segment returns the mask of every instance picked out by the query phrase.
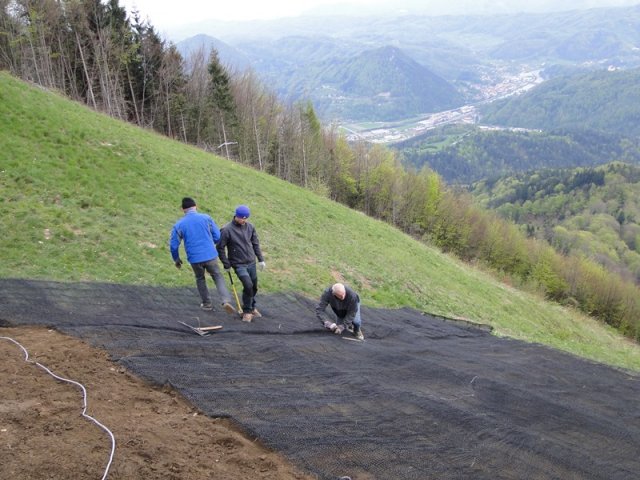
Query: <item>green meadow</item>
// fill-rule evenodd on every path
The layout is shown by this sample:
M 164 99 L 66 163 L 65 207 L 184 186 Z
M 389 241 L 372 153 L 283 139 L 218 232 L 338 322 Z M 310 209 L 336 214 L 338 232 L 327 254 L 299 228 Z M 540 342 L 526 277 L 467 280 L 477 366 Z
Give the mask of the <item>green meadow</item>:
M 3 233 L 0 277 L 56 280 L 67 282 L 109 282 L 123 284 L 195 287 L 191 269 L 175 269 L 167 245 L 170 228 L 182 214 L 180 203 L 182 196 L 194 196 L 201 211 L 209 213 L 220 226 L 230 220 L 237 204 L 249 204 L 268 267 L 260 276 L 261 292 L 296 292 L 316 298 L 324 287 L 339 279 L 356 288 L 366 306 L 391 308 L 408 307 L 447 317 L 458 317 L 493 326 L 495 334 L 548 345 L 592 360 L 640 372 L 640 347 L 590 318 L 504 284 L 490 274 L 466 264 L 365 215 L 266 174 L 103 115 L 46 90 L 22 82 L 0 72 L 0 227 Z

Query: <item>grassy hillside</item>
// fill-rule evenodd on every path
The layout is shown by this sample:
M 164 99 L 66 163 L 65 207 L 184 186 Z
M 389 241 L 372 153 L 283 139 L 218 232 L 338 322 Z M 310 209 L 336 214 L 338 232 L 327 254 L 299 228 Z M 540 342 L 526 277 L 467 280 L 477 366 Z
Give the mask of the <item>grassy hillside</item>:
M 229 220 L 236 205 L 244 202 L 252 207 L 252 220 L 260 234 L 268 268 L 261 276 L 263 291 L 295 291 L 314 297 L 339 275 L 359 291 L 366 305 L 396 307 L 405 306 L 448 316 L 461 316 L 494 326 L 498 334 L 547 344 L 592 359 L 640 371 L 640 348 L 592 320 L 513 289 L 377 221 L 287 183 L 220 158 L 98 114 L 47 91 L 31 87 L 0 72 L 0 206 L 0 227 L 3 233 L 0 277 L 106 282 L 195 287 L 190 270 L 175 270 L 166 245 L 171 226 L 182 213 L 179 208 L 181 196 L 190 195 L 221 224 Z

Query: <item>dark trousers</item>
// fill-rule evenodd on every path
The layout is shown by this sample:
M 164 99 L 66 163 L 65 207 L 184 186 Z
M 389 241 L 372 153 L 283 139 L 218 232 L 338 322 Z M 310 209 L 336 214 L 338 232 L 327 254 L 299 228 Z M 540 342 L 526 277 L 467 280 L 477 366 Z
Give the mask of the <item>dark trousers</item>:
M 357 302 L 357 308 L 356 313 L 353 319 L 353 325 L 346 321 L 345 317 L 338 317 L 338 322 L 336 323 L 343 324 L 346 328 L 352 327 L 355 333 L 359 331 L 362 323 L 360 309 L 360 302 Z
M 223 303 L 231 303 L 231 297 L 226 287 L 223 276 L 218 265 L 218 258 L 213 259 L 205 262 L 191 264 L 195 276 L 197 288 L 203 303 L 211 303 L 209 291 L 207 286 L 205 273 L 209 273 L 214 281 L 218 293 Z
M 234 267 L 237 276 L 243 285 L 242 300 L 243 313 L 251 313 L 256 307 L 256 302 L 255 297 L 258 291 L 258 281 L 256 263 L 248 265 L 238 265 Z

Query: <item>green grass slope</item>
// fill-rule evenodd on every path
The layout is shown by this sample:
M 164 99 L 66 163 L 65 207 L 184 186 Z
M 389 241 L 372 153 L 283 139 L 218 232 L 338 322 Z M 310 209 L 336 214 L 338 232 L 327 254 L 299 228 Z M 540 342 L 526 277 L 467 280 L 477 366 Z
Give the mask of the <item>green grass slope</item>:
M 82 106 L 0 73 L 0 227 L 3 233 L 0 277 L 195 287 L 190 269 L 175 270 L 166 244 L 171 227 L 181 215 L 180 198 L 189 194 L 221 225 L 230 219 L 236 204 L 247 203 L 252 209 L 252 220 L 260 234 L 268 268 L 260 277 L 263 292 L 294 291 L 314 297 L 339 274 L 360 292 L 366 306 L 409 307 L 447 316 L 461 316 L 494 326 L 498 334 L 546 344 L 592 359 L 640 371 L 640 348 L 586 317 L 505 286 L 479 270 L 473 269 L 401 233 L 387 225 L 280 180 L 166 138 L 95 113 Z

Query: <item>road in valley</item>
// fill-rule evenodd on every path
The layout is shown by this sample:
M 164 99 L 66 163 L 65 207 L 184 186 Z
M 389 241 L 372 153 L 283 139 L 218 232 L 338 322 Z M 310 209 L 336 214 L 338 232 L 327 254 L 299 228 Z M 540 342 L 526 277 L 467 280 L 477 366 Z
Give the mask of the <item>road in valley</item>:
M 418 136 L 429 130 L 449 124 L 478 124 L 478 106 L 517 94 L 523 93 L 543 82 L 540 69 L 534 70 L 525 70 L 515 74 L 506 75 L 498 82 L 489 86 L 483 85 L 480 90 L 480 100 L 473 104 L 465 105 L 458 108 L 439 112 L 431 113 L 409 119 L 390 122 L 375 122 L 344 124 L 338 126 L 345 132 L 348 141 L 362 141 L 385 144 L 396 143 Z

